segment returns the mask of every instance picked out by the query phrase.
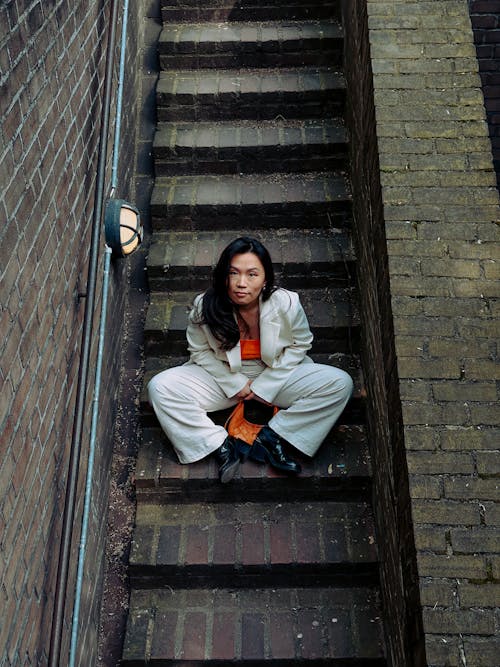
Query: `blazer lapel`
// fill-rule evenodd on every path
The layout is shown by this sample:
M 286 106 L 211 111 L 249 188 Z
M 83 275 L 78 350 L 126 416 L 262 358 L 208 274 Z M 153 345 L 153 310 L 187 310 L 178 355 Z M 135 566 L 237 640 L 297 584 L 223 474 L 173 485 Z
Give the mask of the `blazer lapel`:
M 239 341 L 238 344 L 233 348 L 227 351 L 226 352 L 227 357 L 230 368 L 234 371 L 241 369 L 241 347 Z
M 278 314 L 272 302 L 272 296 L 266 303 L 261 301 L 260 316 L 260 334 L 261 358 L 267 366 L 272 366 L 276 354 L 280 325 Z

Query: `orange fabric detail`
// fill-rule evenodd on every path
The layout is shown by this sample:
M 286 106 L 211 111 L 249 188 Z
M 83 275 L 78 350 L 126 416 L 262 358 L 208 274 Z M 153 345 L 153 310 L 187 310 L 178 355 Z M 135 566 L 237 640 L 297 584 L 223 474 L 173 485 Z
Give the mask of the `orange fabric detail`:
M 261 359 L 260 340 L 258 339 L 240 339 L 241 353 L 241 359 L 245 360 L 254 359 Z
M 244 401 L 240 401 L 236 406 L 225 423 L 225 427 L 229 435 L 245 442 L 249 445 L 253 445 L 253 442 L 264 425 L 255 424 L 246 420 L 244 413 Z M 273 416 L 278 412 L 278 407 L 273 406 Z

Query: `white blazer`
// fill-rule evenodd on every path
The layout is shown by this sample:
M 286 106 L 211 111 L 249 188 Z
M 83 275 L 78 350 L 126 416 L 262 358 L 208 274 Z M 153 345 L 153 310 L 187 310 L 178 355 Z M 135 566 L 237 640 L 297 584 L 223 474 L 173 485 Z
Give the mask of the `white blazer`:
M 305 361 L 312 361 L 305 355 L 311 347 L 313 338 L 308 322 L 297 293 L 279 288 L 265 301 L 260 301 L 260 335 L 261 357 L 266 367 L 259 376 L 252 381 L 252 392 L 271 404 L 295 366 Z M 187 339 L 190 359 L 187 363 L 197 364 L 208 371 L 228 397 L 236 395 L 247 383 L 248 379 L 241 371 L 242 367 L 240 343 L 230 350 L 222 350 L 219 343 L 206 324 L 199 324 L 203 294 L 195 297 L 193 309 L 190 314 L 187 330 Z

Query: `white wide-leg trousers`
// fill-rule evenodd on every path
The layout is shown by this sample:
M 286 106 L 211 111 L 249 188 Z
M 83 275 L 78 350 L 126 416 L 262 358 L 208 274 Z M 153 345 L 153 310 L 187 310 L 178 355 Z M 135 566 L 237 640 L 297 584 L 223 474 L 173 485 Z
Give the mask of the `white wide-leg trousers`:
M 209 373 L 196 364 L 187 364 L 160 372 L 148 384 L 149 399 L 162 428 L 171 442 L 181 463 L 190 463 L 203 458 L 217 449 L 225 440 L 227 433 L 224 427 L 215 424 L 206 413 L 235 406 L 238 401 L 227 397 Z M 294 369 L 272 403 L 282 409 L 269 422 L 269 426 L 279 435 L 305 454 L 312 457 L 345 407 L 352 393 L 353 385 L 351 377 L 345 372 L 337 368 L 312 362 L 308 358 Z

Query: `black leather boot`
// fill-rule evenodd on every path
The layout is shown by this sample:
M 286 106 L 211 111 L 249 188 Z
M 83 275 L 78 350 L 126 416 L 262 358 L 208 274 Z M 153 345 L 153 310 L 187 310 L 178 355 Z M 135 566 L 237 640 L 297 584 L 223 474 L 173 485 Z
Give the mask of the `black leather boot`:
M 301 472 L 301 465 L 287 456 L 283 450 L 283 445 L 285 442 L 281 437 L 268 426 L 264 426 L 259 433 L 250 450 L 249 456 L 253 461 L 263 462 L 267 461 L 275 468 L 287 472 L 297 474 Z
M 233 439 L 229 435 L 223 443 L 214 453 L 215 456 L 219 464 L 219 478 L 221 483 L 226 483 L 232 480 L 239 468 L 240 464 L 240 458 L 239 454 L 236 450 Z

